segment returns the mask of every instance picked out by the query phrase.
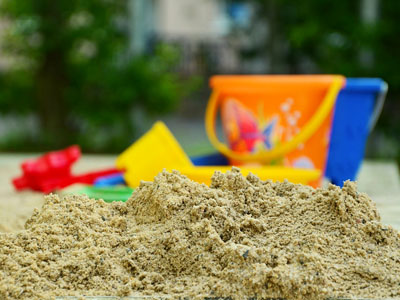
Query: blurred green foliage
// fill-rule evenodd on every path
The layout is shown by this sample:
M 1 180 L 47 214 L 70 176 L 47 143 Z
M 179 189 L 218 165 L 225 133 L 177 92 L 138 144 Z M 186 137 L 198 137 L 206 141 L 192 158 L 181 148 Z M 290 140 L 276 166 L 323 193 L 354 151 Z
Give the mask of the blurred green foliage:
M 253 52 L 258 53 L 267 53 L 271 61 L 271 73 L 277 73 L 288 72 L 292 73 L 307 72 L 316 72 L 342 74 L 348 77 L 380 77 L 389 83 L 389 91 L 383 112 L 377 126 L 379 131 L 384 133 L 392 140 L 397 142 L 397 149 L 400 158 L 400 120 L 398 116 L 400 112 L 400 73 L 398 69 L 400 62 L 400 41 L 398 37 L 398 30 L 400 26 L 400 0 L 378 0 L 377 17 L 373 22 L 362 21 L 361 12 L 366 1 L 328 0 L 305 0 L 301 1 L 281 0 L 249 0 L 257 5 L 255 22 L 265 22 L 269 28 L 269 37 L 262 46 Z M 309 62 L 305 68 L 304 62 Z
M 134 109 L 139 107 L 147 113 L 165 113 L 174 109 L 181 98 L 190 90 L 191 86 L 179 78 L 174 71 L 178 53 L 172 48 L 166 45 L 156 47 L 151 56 L 132 56 L 129 52 L 129 34 L 127 0 L 17 0 L 3 0 L 0 7 L 2 18 L 7 22 L 7 34 L 5 38 L 3 51 L 9 54 L 12 61 L 11 67 L 0 74 L 0 112 L 17 115 L 34 113 L 40 121 L 40 134 L 32 135 L 22 133 L 9 135 L 0 145 L 0 150 L 25 151 L 53 149 L 62 147 L 72 143 L 79 143 L 85 151 L 98 152 L 120 152 L 136 137 L 132 114 Z
M 60 147 L 72 143 L 78 143 L 87 151 L 120 151 L 136 137 L 134 110 L 139 108 L 149 114 L 165 113 L 174 109 L 181 98 L 193 88 L 193 81 L 183 82 L 174 71 L 179 58 L 177 53 L 171 46 L 160 45 L 148 56 L 132 57 L 128 51 L 129 21 L 127 14 L 127 0 L 2 0 L 0 9 L 1 15 L 7 22 L 7 36 L 2 46 L 12 59 L 12 67 L 0 73 L 0 112 L 19 115 L 35 114 L 40 121 L 41 129 L 38 134 L 28 134 L 23 131 L 11 134 L 0 142 L 0 150 L 42 150 Z M 265 37 L 256 37 L 255 46 L 247 45 L 245 56 L 263 54 L 270 60 L 270 73 L 301 73 L 308 72 L 339 73 L 349 77 L 381 77 L 389 83 L 389 92 L 383 113 L 377 128 L 395 141 L 400 141 L 400 122 L 398 116 L 400 112 L 400 74 L 396 68 L 400 63 L 400 41 L 397 37 L 397 31 L 400 26 L 400 0 L 378 0 L 379 8 L 377 20 L 370 24 L 362 21 L 361 10 L 364 1 L 330 0 L 241 0 L 256 4 L 256 14 L 255 23 L 262 24 L 268 33 Z M 247 35 L 258 34 L 254 27 L 250 27 Z M 397 149 L 400 157 L 400 142 Z

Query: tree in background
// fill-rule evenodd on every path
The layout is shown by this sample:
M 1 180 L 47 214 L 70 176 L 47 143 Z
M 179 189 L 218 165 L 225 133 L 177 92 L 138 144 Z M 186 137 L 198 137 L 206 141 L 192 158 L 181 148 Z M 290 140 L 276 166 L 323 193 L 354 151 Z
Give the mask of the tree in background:
M 14 150 L 19 147 L 29 150 L 58 148 L 71 143 L 78 143 L 87 151 L 120 151 L 134 139 L 135 127 L 132 123 L 132 113 L 134 108 L 139 106 L 148 113 L 163 113 L 173 109 L 182 95 L 183 85 L 172 71 L 177 53 L 165 46 L 160 46 L 151 57 L 131 57 L 128 51 L 128 31 L 127 0 L 110 1 L 106 0 L 2 0 L 1 5 L 2 19 L 6 22 L 8 34 L 5 38 L 3 52 L 9 54 L 12 64 L 0 74 L 0 112 L 5 113 L 23 114 L 34 113 L 40 121 L 40 135 L 31 137 L 25 136 L 16 144 L 2 144 L 3 149 Z
M 400 106 L 400 74 L 397 69 L 400 64 L 400 41 L 397 37 L 400 26 L 400 1 L 394 0 L 361 0 L 357 1 L 335 0 L 305 0 L 301 1 L 281 0 L 248 0 L 256 5 L 254 23 L 251 32 L 258 23 L 266 24 L 268 34 L 261 46 L 252 51 L 256 54 L 265 53 L 270 60 L 270 73 L 333 73 L 342 74 L 348 77 L 380 77 L 389 83 L 389 92 L 383 113 L 377 125 L 379 130 L 398 143 L 397 148 L 400 158 L 400 124 L 399 120 Z

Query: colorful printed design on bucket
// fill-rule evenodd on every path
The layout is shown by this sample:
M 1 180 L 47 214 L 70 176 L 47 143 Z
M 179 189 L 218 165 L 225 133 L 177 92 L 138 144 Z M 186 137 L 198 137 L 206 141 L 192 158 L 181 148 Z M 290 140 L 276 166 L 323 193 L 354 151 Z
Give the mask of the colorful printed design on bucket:
M 230 145 L 231 149 L 237 152 L 254 152 L 266 149 L 271 149 L 276 142 L 276 128 L 278 124 L 279 118 L 277 115 L 273 116 L 264 122 L 259 122 L 253 113 L 237 100 L 233 99 L 229 99 L 224 102 L 222 109 L 222 121 L 224 130 Z
M 233 98 L 227 99 L 223 102 L 221 109 L 221 115 L 223 127 L 225 133 L 231 149 L 236 152 L 241 153 L 251 152 L 254 153 L 274 148 L 285 142 L 289 141 L 300 132 L 301 128 L 299 127 L 298 122 L 302 115 L 300 111 L 293 109 L 294 99 L 289 97 L 281 103 L 278 113 L 268 116 L 264 115 L 265 110 L 263 101 L 260 101 L 257 115 L 238 100 Z M 304 143 L 300 143 L 295 151 L 300 153 L 288 157 L 283 157 L 270 162 L 273 165 L 283 165 L 293 167 L 310 169 L 315 167 L 314 163 L 310 157 L 303 154 Z
M 302 115 L 300 110 L 292 110 L 294 102 L 293 98 L 288 97 L 280 106 L 280 109 L 285 125 L 278 128 L 282 141 L 289 141 L 300 132 L 301 128 L 297 125 Z M 284 165 L 290 167 L 309 169 L 315 168 L 314 163 L 311 158 L 303 154 L 302 151 L 304 148 L 304 143 L 300 143 L 297 147 L 298 156 L 285 157 L 283 161 Z
M 291 163 L 291 166 L 298 168 L 309 169 L 314 169 L 315 167 L 311 159 L 306 156 L 301 156 L 297 158 Z
M 292 111 L 292 106 L 294 102 L 293 98 L 287 98 L 280 106 L 281 114 L 283 115 L 286 125 L 281 127 L 282 137 L 281 139 L 285 141 L 289 141 L 290 140 L 296 135 L 300 132 L 300 128 L 297 126 L 298 122 L 301 117 L 301 112 L 297 110 Z

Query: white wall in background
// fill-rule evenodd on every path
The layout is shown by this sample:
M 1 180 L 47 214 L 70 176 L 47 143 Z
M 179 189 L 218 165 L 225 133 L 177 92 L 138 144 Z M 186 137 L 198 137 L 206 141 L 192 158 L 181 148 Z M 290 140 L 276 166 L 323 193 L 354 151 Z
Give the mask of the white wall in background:
M 223 9 L 223 1 L 211 0 L 157 0 L 155 5 L 156 11 L 156 30 L 158 34 L 165 37 L 178 38 L 205 39 L 216 38 L 224 34 L 225 28 L 224 23 L 225 15 Z

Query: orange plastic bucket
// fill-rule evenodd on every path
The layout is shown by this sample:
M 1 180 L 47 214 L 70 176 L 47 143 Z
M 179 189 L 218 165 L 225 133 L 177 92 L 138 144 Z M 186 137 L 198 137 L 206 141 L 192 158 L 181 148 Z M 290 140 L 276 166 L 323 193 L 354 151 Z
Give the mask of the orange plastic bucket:
M 271 164 L 302 168 L 312 168 L 324 171 L 328 152 L 332 119 L 336 98 L 345 81 L 344 76 L 334 75 L 228 75 L 224 76 L 215 76 L 210 79 L 210 84 L 213 90 L 206 111 L 206 130 L 211 143 L 222 153 L 227 156 L 233 165 L 254 164 Z M 229 146 L 222 142 L 218 138 L 215 130 L 216 116 L 221 109 L 221 120 Z M 320 185 L 321 178 L 311 184 L 315 186 Z

